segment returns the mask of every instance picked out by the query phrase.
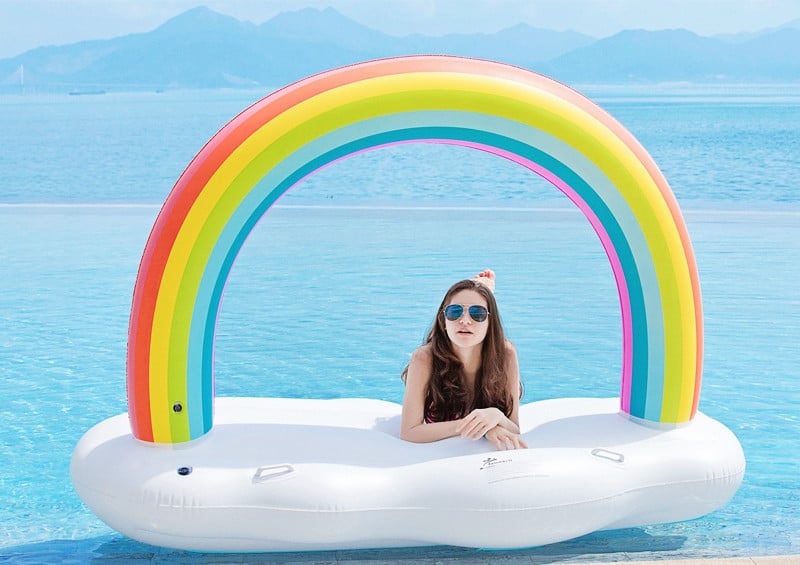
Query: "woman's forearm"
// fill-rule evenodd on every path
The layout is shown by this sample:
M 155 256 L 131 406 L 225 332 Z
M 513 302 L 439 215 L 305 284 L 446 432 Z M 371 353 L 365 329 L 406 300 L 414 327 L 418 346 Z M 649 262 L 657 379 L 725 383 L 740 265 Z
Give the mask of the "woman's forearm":
M 456 429 L 458 425 L 459 421 L 452 421 L 428 423 L 423 423 L 410 427 L 405 430 L 401 430 L 400 437 L 403 440 L 416 443 L 429 443 L 452 437 L 459 435 Z

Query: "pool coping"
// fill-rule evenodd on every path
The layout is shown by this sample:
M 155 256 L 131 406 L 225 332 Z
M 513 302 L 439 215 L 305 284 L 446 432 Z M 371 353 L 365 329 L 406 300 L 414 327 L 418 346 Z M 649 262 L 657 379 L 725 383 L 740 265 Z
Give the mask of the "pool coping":
M 793 565 L 800 564 L 800 554 L 793 555 L 756 556 L 748 557 L 689 559 L 648 560 L 642 561 L 638 560 L 634 561 L 617 561 L 617 563 L 625 563 L 629 565 L 739 565 Z

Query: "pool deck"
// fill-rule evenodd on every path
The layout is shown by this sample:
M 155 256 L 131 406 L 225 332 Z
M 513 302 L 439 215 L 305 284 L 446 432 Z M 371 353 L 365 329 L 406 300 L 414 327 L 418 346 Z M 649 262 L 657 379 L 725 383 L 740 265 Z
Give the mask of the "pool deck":
M 700 559 L 667 560 L 647 561 L 617 561 L 617 563 L 625 563 L 629 565 L 736 565 L 793 565 L 800 564 L 800 555 L 785 555 L 781 556 L 767 556 L 724 558 Z
M 614 563 L 623 563 L 627 565 L 800 565 L 800 555 L 787 555 L 717 558 L 659 559 L 650 560 L 626 559 L 618 554 L 610 559 L 606 556 L 598 556 L 598 560 L 587 560 L 587 556 L 510 555 L 506 553 L 495 555 L 489 554 L 483 556 L 451 557 L 400 557 L 396 560 L 385 556 L 374 559 L 366 558 L 353 559 L 343 555 L 333 561 L 324 558 L 319 560 L 299 560 L 289 559 L 285 561 L 267 561 L 263 563 L 291 563 L 338 564 L 356 561 L 361 565 L 387 565 L 391 563 L 441 565 L 449 564 L 502 565 L 534 565 L 579 563 L 583 565 L 594 565 Z M 253 563 L 244 559 L 243 563 Z
M 767 555 L 760 557 L 733 557 L 721 559 L 673 559 L 653 561 L 624 561 L 629 565 L 651 565 L 655 564 L 662 565 L 795 565 L 800 562 L 800 555 Z
M 594 565 L 614 563 L 623 563 L 627 565 L 800 565 L 800 555 L 752 556 L 754 557 L 667 559 L 644 560 L 626 559 L 616 556 L 611 560 L 604 558 L 596 561 L 586 560 L 587 556 L 552 556 L 510 555 L 504 553 L 495 556 L 490 554 L 483 556 L 453 557 L 399 557 L 395 559 L 383 556 L 373 559 L 363 556 L 355 559 L 342 555 L 332 561 L 321 555 L 307 560 L 302 558 L 296 559 L 257 561 L 265 563 L 284 563 L 291 564 L 302 563 L 326 565 L 336 565 L 355 561 L 362 565 L 387 565 L 391 563 L 441 565 L 449 564 L 534 565 L 573 563 L 585 565 Z M 256 563 L 246 558 L 241 563 Z
M 637 529 L 629 529 L 592 534 L 579 539 L 544 546 L 514 550 L 489 550 L 452 546 L 404 547 L 395 548 L 262 553 L 197 553 L 148 545 L 115 533 L 87 539 L 65 540 L 50 540 L 11 547 L 0 547 L 0 564 L 12 565 L 54 563 L 73 563 L 151 565 L 179 564 L 183 565 L 214 564 L 372 565 L 540 565 L 620 563 L 628 565 L 800 565 L 800 556 L 792 545 L 772 549 L 776 554 L 783 550 L 782 555 L 764 555 L 769 549 L 738 549 L 753 555 L 735 555 L 732 550 L 714 549 L 716 540 L 706 540 L 708 544 L 683 545 L 683 537 L 650 535 Z
M 538 565 L 621 563 L 628 565 L 800 565 L 800 554 L 763 556 L 707 557 L 715 552 L 710 548 L 701 559 L 695 549 L 692 554 L 679 549 L 675 552 L 659 550 L 656 543 L 646 546 L 628 546 L 627 550 L 614 548 L 600 548 L 596 544 L 543 546 L 538 548 L 508 551 L 504 550 L 488 551 L 449 546 L 413 548 L 392 548 L 368 550 L 343 550 L 285 553 L 216 554 L 194 553 L 147 545 L 116 535 L 86 540 L 56 540 L 13 547 L 0 548 L 0 563 L 12 565 L 52 563 L 82 563 L 128 565 L 207 564 L 376 565 L 402 564 L 407 565 Z

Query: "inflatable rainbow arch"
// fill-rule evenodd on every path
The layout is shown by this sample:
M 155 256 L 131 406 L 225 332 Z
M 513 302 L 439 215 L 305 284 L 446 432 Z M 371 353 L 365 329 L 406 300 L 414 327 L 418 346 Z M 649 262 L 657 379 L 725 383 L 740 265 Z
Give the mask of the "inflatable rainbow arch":
M 730 501 L 745 476 L 745 456 L 733 432 L 696 409 L 700 387 L 702 331 L 699 287 L 691 247 L 677 205 L 662 175 L 633 137 L 597 106 L 565 86 L 531 72 L 491 62 L 439 56 L 418 56 L 369 62 L 320 74 L 280 90 L 244 111 L 209 141 L 180 178 L 157 219 L 143 256 L 133 296 L 128 355 L 129 413 L 112 416 L 89 429 L 76 445 L 69 470 L 77 493 L 94 513 L 117 531 L 145 543 L 198 551 L 286 551 L 401 547 L 444 544 L 491 548 L 524 548 L 570 539 L 596 531 L 696 519 Z M 449 143 L 482 150 L 510 159 L 548 179 L 585 213 L 607 252 L 620 293 L 624 357 L 620 398 L 558 398 L 520 405 L 520 434 L 531 448 L 499 453 L 491 443 L 456 437 L 421 445 L 399 439 L 402 405 L 373 399 L 214 398 L 213 349 L 217 310 L 233 261 L 256 222 L 283 193 L 319 168 L 360 151 L 412 141 Z
M 415 56 L 368 62 L 319 74 L 277 91 L 241 113 L 210 140 L 180 177 L 159 215 L 145 249 L 135 287 L 130 321 L 127 369 L 129 416 L 134 437 L 149 443 L 178 443 L 200 438 L 212 428 L 214 395 L 213 352 L 216 319 L 223 289 L 237 253 L 259 219 L 287 190 L 323 166 L 356 153 L 396 143 L 433 141 L 470 147 L 508 158 L 549 180 L 579 207 L 595 229 L 610 260 L 619 292 L 622 317 L 623 351 L 620 409 L 637 421 L 677 425 L 691 420 L 697 411 L 702 369 L 702 320 L 700 290 L 693 253 L 683 220 L 668 184 L 646 151 L 620 124 L 588 99 L 559 83 L 529 71 L 492 62 L 443 56 Z

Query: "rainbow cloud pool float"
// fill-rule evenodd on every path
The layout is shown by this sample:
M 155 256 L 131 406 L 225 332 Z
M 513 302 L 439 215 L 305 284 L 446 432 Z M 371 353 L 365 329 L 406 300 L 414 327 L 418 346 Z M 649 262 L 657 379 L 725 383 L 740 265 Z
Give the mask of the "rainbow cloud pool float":
M 697 411 L 701 385 L 703 329 L 700 290 L 692 248 L 680 211 L 667 182 L 645 150 L 620 124 L 584 96 L 539 74 L 493 62 L 442 56 L 415 56 L 367 62 L 316 75 L 275 92 L 238 115 L 207 143 L 181 176 L 160 213 L 144 252 L 133 295 L 127 365 L 128 413 L 105 420 L 87 432 L 74 451 L 71 470 L 77 493 L 100 518 L 129 537 L 157 545 L 207 551 L 267 551 L 449 544 L 501 548 L 534 546 L 576 537 L 597 530 L 690 519 L 715 510 L 735 494 L 746 465 L 739 442 L 726 427 Z M 213 352 L 216 319 L 224 286 L 240 247 L 261 216 L 290 188 L 324 166 L 359 152 L 406 142 L 434 142 L 466 146 L 508 158 L 547 179 L 577 205 L 594 228 L 610 260 L 621 303 L 623 354 L 620 399 L 556 399 L 522 406 L 520 426 L 530 450 L 494 453 L 488 444 L 455 438 L 423 446 L 399 440 L 399 405 L 370 399 L 318 400 L 214 397 Z

